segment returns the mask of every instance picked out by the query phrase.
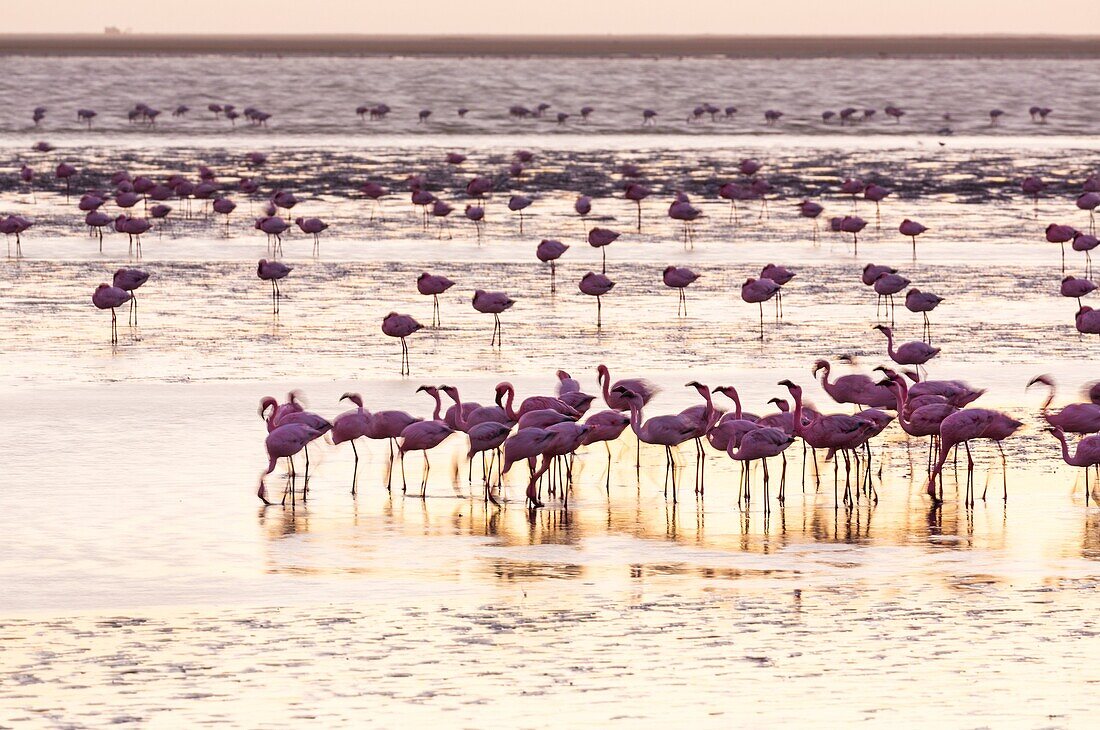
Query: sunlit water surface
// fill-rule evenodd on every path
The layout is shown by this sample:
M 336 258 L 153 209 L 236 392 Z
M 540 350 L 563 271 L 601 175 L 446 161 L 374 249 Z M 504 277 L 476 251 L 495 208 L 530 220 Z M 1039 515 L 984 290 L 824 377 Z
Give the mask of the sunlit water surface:
M 1096 343 L 1073 330 L 1074 301 L 1060 298 L 1061 253 L 1041 235 L 1049 221 L 1089 226 L 1071 201 L 1099 158 L 1087 131 L 1097 102 L 1052 62 L 939 61 L 917 74 L 913 61 L 866 62 L 853 71 L 869 101 L 956 89 L 952 109 L 974 95 L 975 120 L 940 146 L 926 98 L 902 128 L 825 134 L 807 122 L 783 135 L 745 128 L 665 129 L 639 136 L 628 112 L 558 135 L 501 120 L 420 131 L 407 119 L 368 137 L 347 114 L 341 66 L 355 65 L 393 106 L 461 103 L 455 68 L 428 60 L 267 60 L 286 71 L 253 83 L 259 60 L 233 59 L 224 94 L 255 88 L 276 115 L 270 130 L 212 131 L 199 117 L 153 132 L 106 119 L 86 134 L 59 118 L 97 93 L 49 83 L 76 59 L 17 60 L 0 85 L 19 83 L 56 108 L 47 131 L 27 129 L 25 115 L 5 107 L 1 211 L 35 218 L 18 258 L 0 265 L 0 399 L 8 426 L 0 443 L 6 501 L 0 516 L 0 724 L 61 726 L 232 723 L 255 726 L 444 723 L 448 726 L 648 725 L 880 724 L 1021 727 L 1087 726 L 1097 710 L 1100 511 L 1085 500 L 1083 473 L 1063 465 L 1037 414 L 1044 394 L 1023 386 L 1036 373 L 1054 373 L 1064 402 L 1098 375 Z M 417 385 L 449 383 L 483 404 L 505 378 L 523 395 L 552 392 L 559 367 L 596 392 L 594 365 L 606 362 L 615 377 L 648 376 L 663 388 L 647 412 L 668 413 L 698 402 L 687 381 L 737 385 L 748 410 L 766 413 L 783 377 L 800 381 L 819 408 L 830 402 L 808 373 L 814 359 L 851 355 L 862 372 L 887 361 L 873 293 L 858 280 L 863 264 L 891 263 L 917 286 L 948 298 L 933 314 L 934 377 L 961 378 L 990 389 L 980 404 L 1006 409 L 1027 423 L 1006 445 L 1008 494 L 996 450 L 978 445 L 977 506 L 964 508 L 949 462 L 945 505 L 934 509 L 923 495 L 926 449 L 893 426 L 875 444 L 874 489 L 849 510 L 834 500 L 832 464 L 804 465 L 800 447 L 790 450 L 785 503 L 776 502 L 778 461 L 766 512 L 758 467 L 750 504 L 738 503 L 737 467 L 709 451 L 704 494 L 696 493 L 694 449 L 682 448 L 675 504 L 665 485 L 661 451 L 647 448 L 636 471 L 630 439 L 578 454 L 568 511 L 557 498 L 536 513 L 523 510 L 521 476 L 506 479 L 504 509 L 485 504 L 455 436 L 434 452 L 426 498 L 402 495 L 400 467 L 388 475 L 385 445 L 363 445 L 357 475 L 347 446 L 312 449 L 308 500 L 264 509 L 253 496 L 264 458 L 257 400 L 301 387 L 312 409 L 336 416 L 342 392 L 361 391 L 369 407 L 431 411 Z M 316 256 L 304 234 L 287 235 L 283 258 L 293 266 L 277 318 L 254 262 L 271 253 L 250 220 L 263 203 L 242 197 L 228 227 L 193 202 L 143 238 L 143 259 L 130 258 L 124 236 L 89 239 L 63 186 L 45 177 L 32 193 L 13 173 L 25 161 L 46 172 L 63 159 L 81 167 L 74 191 L 103 186 L 116 168 L 160 177 L 210 164 L 230 191 L 239 175 L 259 175 L 266 191 L 282 186 L 304 199 L 295 212 L 331 222 Z M 569 63 L 469 61 L 470 95 L 506 109 L 502 84 L 561 103 L 585 103 Z M 616 99 L 615 79 L 632 79 L 673 108 L 693 102 L 652 83 L 689 71 L 716 85 L 732 66 L 711 62 L 614 61 L 588 77 L 595 98 Z M 862 201 L 856 211 L 871 222 L 857 245 L 797 217 L 793 203 L 807 195 L 826 204 L 826 217 L 853 210 L 835 187 L 853 174 L 894 189 L 879 211 Z M 803 86 L 775 85 L 792 117 L 809 119 L 839 94 L 837 77 L 794 62 L 745 61 L 737 78 L 797 78 Z M 120 320 L 120 344 L 109 345 L 109 316 L 90 307 L 90 291 L 120 265 L 139 265 L 154 274 L 141 293 L 139 328 Z M 399 377 L 399 345 L 378 330 L 391 309 L 430 321 L 431 300 L 416 294 L 415 276 L 427 269 L 459 282 L 442 300 L 443 326 L 410 337 L 412 376 Z M 738 299 L 740 284 L 770 260 L 796 269 L 781 322 Z M 733 211 L 715 193 L 743 156 L 759 157 L 776 189 L 765 214 L 756 202 Z M 582 239 L 585 224 L 622 230 L 606 257 L 616 287 L 603 301 L 603 327 L 575 283 L 601 259 Z M 399 181 L 426 171 L 432 190 L 458 207 L 450 231 L 423 227 Z M 105 72 L 125 66 L 135 99 L 177 87 L 178 62 L 98 59 Z M 992 132 L 978 124 L 987 104 L 1028 103 L 1049 91 L 1059 111 L 1046 127 L 1015 120 Z M 481 239 L 460 215 L 465 181 L 479 172 L 497 178 Z M 503 317 L 504 347 L 489 347 L 492 320 L 469 306 L 473 288 L 504 289 L 518 301 Z M 684 189 L 704 212 L 690 249 L 664 214 L 673 191 Z M 625 160 L 639 165 L 656 194 L 643 205 L 641 233 L 616 171 Z M 660 283 L 666 264 L 688 265 L 704 276 L 688 290 L 689 316 L 676 317 L 676 295 Z M 571 244 L 552 281 L 533 249 L 546 236 Z M 377 213 L 353 191 L 368 178 L 395 188 Z M 1037 171 L 1051 184 L 1037 205 L 1019 195 L 1019 178 Z M 523 179 L 502 175 L 514 148 L 537 151 Z M 915 249 L 895 231 L 905 216 L 931 226 Z M 899 306 L 894 323 L 903 340 L 920 337 L 920 319 Z M 318 93 L 311 109 L 279 96 L 306 79 Z M 504 205 L 513 191 L 536 196 L 522 224 Z M 597 196 L 587 223 L 571 212 L 580 190 Z M 420 455 L 407 461 L 409 495 L 419 492 Z M 426 65 L 418 96 L 396 80 Z M 972 81 L 983 72 L 1006 93 L 996 100 Z M 44 158 L 26 151 L 41 136 L 60 146 Z M 270 154 L 260 171 L 243 163 L 251 148 Z M 1069 252 L 1066 272 L 1084 275 L 1084 256 Z M 459 169 L 442 162 L 447 150 L 471 156 Z

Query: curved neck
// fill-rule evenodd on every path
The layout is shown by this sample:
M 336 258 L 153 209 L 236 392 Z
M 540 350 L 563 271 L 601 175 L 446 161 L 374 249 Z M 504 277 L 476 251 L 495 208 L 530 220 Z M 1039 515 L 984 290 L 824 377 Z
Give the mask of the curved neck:
M 508 418 L 514 421 L 518 421 L 519 419 L 513 408 L 515 395 L 514 388 L 509 384 L 507 387 L 504 408 Z
M 1048 411 L 1055 397 L 1055 385 L 1043 382 L 1049 386 L 1049 390 L 1047 398 L 1041 408 L 1041 412 L 1045 415 Z M 1063 439 L 1063 444 L 1065 443 Z
M 609 402 L 610 392 L 609 388 L 610 384 L 610 374 L 603 371 L 600 371 L 598 375 L 598 380 L 602 389 L 602 393 L 605 403 Z
M 631 414 L 630 419 L 630 424 L 632 430 L 639 440 L 642 440 L 641 413 L 641 406 L 632 400 L 627 403 Z
M 452 392 L 448 392 L 448 394 L 455 403 L 455 423 L 461 431 L 465 431 L 468 424 L 464 416 L 461 399 L 457 389 Z
M 729 396 L 735 405 L 735 420 L 741 420 L 743 416 L 743 411 L 739 396 L 735 389 L 731 388 L 730 391 L 731 395 Z
M 899 424 L 906 433 L 910 433 L 911 421 L 907 420 L 904 414 L 905 403 L 907 394 L 903 390 L 904 386 L 897 381 L 891 381 L 890 388 L 893 392 L 895 396 L 897 409 L 897 417 Z
M 699 391 L 706 403 L 706 405 L 703 416 L 703 422 L 707 430 L 713 425 L 713 421 L 716 420 L 716 410 L 713 404 L 712 394 L 708 388 L 704 388 Z
M 1061 445 L 1062 457 L 1067 464 L 1076 466 L 1076 458 L 1070 455 L 1066 439 L 1063 433 L 1055 432 L 1053 435 L 1058 439 Z
M 821 383 L 822 387 L 828 392 L 832 388 L 832 383 L 829 382 L 829 378 L 831 370 L 831 366 L 827 364 L 822 368 Z
M 792 418 L 792 429 L 795 434 L 801 436 L 803 432 L 802 416 L 803 412 L 802 395 L 800 390 L 795 390 L 791 392 L 795 402 L 794 411 Z
M 893 345 L 893 341 L 892 332 L 888 331 L 884 331 L 885 336 L 887 337 L 888 347 L 888 353 L 891 357 L 893 359 L 895 355 L 895 351 Z
M 439 421 L 441 414 L 441 400 L 438 390 L 430 393 L 435 401 L 435 408 L 433 414 L 432 420 Z

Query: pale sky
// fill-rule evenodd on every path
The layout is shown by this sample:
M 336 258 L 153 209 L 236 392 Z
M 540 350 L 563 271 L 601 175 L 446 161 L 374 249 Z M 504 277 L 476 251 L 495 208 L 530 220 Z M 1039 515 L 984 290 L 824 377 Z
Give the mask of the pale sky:
M 1093 0 L 382 0 L 107 0 L 2 0 L 3 18 L 0 33 L 101 32 L 107 24 L 147 33 L 563 34 L 661 34 L 768 35 L 1037 34 L 1100 34 L 1100 2 Z

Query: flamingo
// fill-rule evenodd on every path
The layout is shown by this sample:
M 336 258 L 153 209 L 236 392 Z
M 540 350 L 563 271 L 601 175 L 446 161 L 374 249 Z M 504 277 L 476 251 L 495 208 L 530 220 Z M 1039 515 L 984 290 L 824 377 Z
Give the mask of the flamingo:
M 896 407 L 898 415 L 898 423 L 907 435 L 918 438 L 930 437 L 928 467 L 931 468 L 931 456 L 934 451 L 936 439 L 939 435 L 942 422 L 946 417 L 960 410 L 949 403 L 933 403 L 909 410 L 907 406 L 908 394 L 903 378 L 895 374 L 879 384 L 892 391 L 896 399 Z
M 1027 389 L 1038 383 L 1048 386 L 1049 390 L 1047 398 L 1041 407 L 1042 417 L 1053 427 L 1057 427 L 1067 432 L 1079 434 L 1091 434 L 1100 432 L 1100 406 L 1091 402 L 1085 403 L 1075 403 L 1064 406 L 1058 413 L 1051 413 L 1049 409 L 1055 397 L 1056 387 L 1052 375 L 1044 374 L 1032 378 L 1027 385 Z
M 670 265 L 664 269 L 662 276 L 664 284 L 670 288 L 678 289 L 678 316 L 681 316 L 681 309 L 683 316 L 687 316 L 687 308 L 685 291 L 686 287 L 698 280 L 700 275 L 685 267 L 676 267 Z
M 839 231 L 846 233 L 851 233 L 853 236 L 854 250 L 858 254 L 858 233 L 862 231 L 867 225 L 866 221 L 858 216 L 843 216 L 839 223 Z
M 760 460 L 764 469 L 765 512 L 771 511 L 767 493 L 769 478 L 767 467 L 767 458 L 781 455 L 796 439 L 778 427 L 757 427 L 747 430 L 736 445 L 731 439 L 726 449 L 728 456 L 735 460 L 746 462 Z M 781 504 L 784 500 L 786 459 L 784 454 L 781 484 L 778 498 Z M 746 485 L 748 481 L 749 472 L 746 468 L 744 472 Z M 747 501 L 749 492 L 746 486 L 745 492 Z
M 923 314 L 923 331 L 925 335 L 926 341 L 930 342 L 931 334 L 931 327 L 927 312 L 933 311 L 943 300 L 943 298 L 929 292 L 923 292 L 919 289 L 913 288 L 906 293 L 905 302 L 905 306 L 910 312 Z
M 1073 250 L 1084 252 L 1086 259 L 1086 276 L 1091 276 L 1092 272 L 1091 251 L 1100 245 L 1100 240 L 1095 235 L 1078 232 L 1073 237 L 1072 245 Z
M 509 199 L 507 206 L 511 211 L 519 213 L 519 231 L 522 236 L 523 233 L 523 226 L 524 216 L 523 211 L 530 206 L 533 202 L 531 198 L 521 195 L 512 195 Z
M 620 233 L 609 229 L 595 227 L 589 231 L 587 236 L 590 246 L 601 249 L 602 264 L 601 273 L 606 274 L 606 247 L 620 237 Z
M 811 373 L 815 376 L 821 372 L 821 386 L 832 399 L 841 405 L 846 403 L 875 408 L 891 407 L 895 400 L 893 394 L 881 384 L 862 374 L 850 374 L 839 377 L 833 382 L 829 381 L 831 367 L 829 362 L 823 359 L 816 361 Z
M 899 226 L 899 231 L 903 236 L 911 237 L 914 255 L 916 250 L 916 238 L 928 230 L 928 228 L 918 222 L 905 218 Z
M 1090 492 L 1088 478 L 1089 467 L 1100 466 L 1100 435 L 1087 436 L 1079 440 L 1074 455 L 1070 455 L 1068 446 L 1063 429 L 1059 427 L 1054 427 L 1047 430 L 1060 442 L 1063 460 L 1069 465 L 1085 468 L 1085 483 L 1086 503 Z
M 359 459 L 355 444 L 355 440 L 366 436 L 371 427 L 371 421 L 370 414 L 365 410 L 361 396 L 357 393 L 346 393 L 340 396 L 340 401 L 347 400 L 354 404 L 354 408 L 339 415 L 332 421 L 331 438 L 334 446 L 348 441 L 352 448 L 354 456 L 354 465 L 352 489 L 354 495 L 357 475 Z
M 438 389 L 433 386 L 420 386 L 416 392 L 425 392 L 434 398 L 436 404 L 432 419 L 412 423 L 401 432 L 398 449 L 402 472 L 403 492 L 407 491 L 404 464 L 404 455 L 411 451 L 424 451 L 424 465 L 421 484 L 421 499 L 426 498 L 426 489 L 430 468 L 428 452 L 436 447 L 455 431 L 440 418 L 441 402 Z
M 257 497 L 266 505 L 274 504 L 267 499 L 264 477 L 274 471 L 278 459 L 284 457 L 291 461 L 290 474 L 294 479 L 293 463 L 291 457 L 304 449 L 308 443 L 321 436 L 322 432 L 303 424 L 293 423 L 280 426 L 268 433 L 265 439 L 265 446 L 269 459 L 268 468 L 261 474 Z M 283 501 L 285 502 L 285 491 Z
M 625 186 L 624 195 L 626 199 L 634 201 L 637 207 L 637 231 L 641 233 L 641 217 L 642 213 L 641 204 L 644 199 L 648 197 L 651 193 L 649 188 L 638 183 L 631 182 Z
M 808 218 L 813 221 L 813 240 L 816 244 L 818 233 L 818 219 L 824 209 L 821 205 L 815 202 L 805 199 L 797 204 L 799 211 L 801 217 Z
M 692 248 L 694 243 L 693 222 L 702 215 L 702 211 L 691 204 L 686 193 L 677 193 L 675 200 L 669 205 L 668 215 L 671 219 L 683 221 L 683 238 L 685 246 Z
M 113 276 L 113 286 L 121 289 L 127 292 L 131 295 L 130 300 L 131 305 L 130 312 L 131 324 L 137 326 L 137 299 L 135 291 L 148 281 L 150 274 L 139 269 L 133 269 L 121 268 L 116 270 Z
M 587 235 L 587 227 L 585 220 L 591 211 L 592 207 L 592 197 L 583 194 L 578 196 L 574 203 L 574 210 L 581 217 L 582 225 Z
M 536 249 L 536 256 L 540 261 L 549 263 L 551 272 L 551 292 L 556 292 L 556 260 L 562 256 L 569 246 L 553 239 L 543 239 Z
M 454 282 L 445 276 L 439 275 L 433 275 L 423 271 L 417 279 L 417 288 L 420 294 L 433 297 L 433 314 L 432 327 L 441 326 L 441 322 L 438 295 L 444 293 L 454 285 Z
M 876 308 L 876 315 L 878 312 L 878 305 L 885 296 L 886 300 L 886 305 L 890 314 L 891 323 L 893 320 L 893 313 L 896 306 L 893 299 L 894 295 L 904 290 L 911 282 L 903 276 L 893 273 L 883 272 L 874 281 L 872 286 L 877 295 Z
M 1076 278 L 1072 276 L 1066 276 L 1062 281 L 1060 287 L 1060 292 L 1062 296 L 1077 299 L 1078 309 L 1081 306 L 1080 299 L 1097 289 L 1097 284 L 1088 279 Z
M 531 477 L 526 492 L 526 499 L 528 504 L 533 507 L 540 507 L 544 506 L 537 494 L 535 483 L 536 476 L 535 467 L 535 459 L 542 454 L 554 438 L 554 433 L 546 429 L 534 428 L 527 428 L 518 431 L 506 439 L 503 445 L 504 451 L 504 462 L 499 474 L 503 475 L 509 471 L 512 465 L 519 461 L 527 460 Z
M 894 362 L 903 365 L 915 365 L 919 367 L 924 365 L 930 360 L 940 353 L 941 349 L 932 347 L 923 341 L 913 341 L 902 344 L 895 350 L 893 343 L 893 333 L 891 328 L 884 325 L 877 325 L 872 329 L 877 329 L 886 336 L 888 344 L 888 354 Z
M 578 285 L 579 290 L 584 294 L 595 297 L 597 302 L 597 329 L 602 328 L 602 296 L 607 294 L 615 285 L 613 281 L 603 274 L 598 274 L 590 271 L 583 276 Z
M 400 339 L 402 350 L 401 375 L 411 374 L 411 369 L 406 338 L 424 327 L 411 316 L 390 311 L 384 318 L 381 326 L 383 334 Z
M 1048 242 L 1053 243 L 1058 243 L 1061 245 L 1062 264 L 1062 273 L 1065 274 L 1065 243 L 1073 240 L 1077 232 L 1072 226 L 1057 224 L 1052 223 L 1048 225 L 1045 231 L 1045 237 Z
M 1001 442 L 1010 436 L 1024 424 L 998 411 L 987 409 L 964 409 L 944 417 L 940 427 L 940 449 L 937 461 L 929 477 L 927 492 L 935 504 L 942 502 L 942 497 L 937 495 L 935 487 L 936 478 L 941 475 L 942 469 L 951 448 L 960 444 L 966 447 L 968 463 L 967 486 L 967 504 L 974 504 L 972 488 L 974 462 L 969 449 L 969 441 L 977 439 L 990 439 L 996 444 L 1001 456 L 1004 479 L 1004 500 L 1007 501 L 1007 466 Z M 986 496 L 983 490 L 983 502 Z
M 514 305 L 514 301 L 503 292 L 489 292 L 478 289 L 474 294 L 472 301 L 474 309 L 479 312 L 493 314 L 494 318 L 494 327 L 491 345 L 502 346 L 502 331 L 499 318 L 499 314 L 509 309 Z
M 760 339 L 764 340 L 763 321 L 763 302 L 775 296 L 780 289 L 780 285 L 770 279 L 764 278 L 759 279 L 748 278 L 742 286 L 741 291 L 741 299 L 747 303 L 758 303 L 760 314 Z
M 607 451 L 608 461 L 607 489 L 609 490 L 609 485 L 611 465 L 611 452 L 609 443 L 619 438 L 624 430 L 630 425 L 630 418 L 617 411 L 608 409 L 600 411 L 589 416 L 584 423 L 590 427 L 584 438 L 584 445 L 592 445 L 603 442 Z
M 497 391 L 498 399 L 505 397 L 504 410 L 511 422 L 517 422 L 524 414 L 539 410 L 553 410 L 567 416 L 574 421 L 580 416 L 579 412 L 562 399 L 549 396 L 532 396 L 523 400 L 518 411 L 513 408 L 515 395 L 514 388 L 510 382 L 502 382 L 497 385 Z
M 697 425 L 677 414 L 657 416 L 642 423 L 642 409 L 644 404 L 641 396 L 619 385 L 615 391 L 626 403 L 630 411 L 630 425 L 639 442 L 664 446 L 666 457 L 666 491 L 669 474 L 672 474 L 673 496 L 673 503 L 677 502 L 676 476 L 672 448 L 678 446 L 694 436 Z
M 262 259 L 258 262 L 257 271 L 257 276 L 262 280 L 267 280 L 271 282 L 272 288 L 273 313 L 278 314 L 280 309 L 281 295 L 281 290 L 278 282 L 288 276 L 292 268 L 280 262 Z
M 118 344 L 116 308 L 120 306 L 131 299 L 131 294 L 119 287 L 101 283 L 92 294 L 92 302 L 99 310 L 110 309 L 112 318 L 111 344 Z
M 781 287 L 776 294 L 776 303 L 778 316 L 782 317 L 783 311 L 782 305 L 783 293 L 782 287 L 791 281 L 796 275 L 793 271 L 783 266 L 770 263 L 764 266 L 761 272 L 760 279 L 770 279 Z
M 310 218 L 296 217 L 295 222 L 303 233 L 312 234 L 314 241 L 314 254 L 318 253 L 319 245 L 319 235 L 330 226 L 319 218 Z
M 491 461 L 486 465 L 485 452 L 494 451 L 501 447 L 511 432 L 512 426 L 511 422 L 485 421 L 470 424 L 457 390 L 453 387 L 444 385 L 439 388 L 455 402 L 454 412 L 455 422 L 454 428 L 467 434 L 470 446 L 466 456 L 470 467 L 470 478 L 472 482 L 472 464 L 474 456 L 480 453 L 482 457 L 482 471 L 485 484 L 485 499 L 495 504 L 499 504 L 491 491 L 489 480 L 492 465 Z
M 1095 310 L 1091 307 L 1082 305 L 1079 309 L 1075 317 L 1075 325 L 1077 330 L 1083 334 L 1096 334 L 1100 335 L 1100 310 Z
M 466 205 L 464 212 L 464 216 L 469 220 L 474 223 L 478 242 L 480 245 L 481 239 L 481 225 L 484 219 L 485 214 L 485 210 L 483 206 Z

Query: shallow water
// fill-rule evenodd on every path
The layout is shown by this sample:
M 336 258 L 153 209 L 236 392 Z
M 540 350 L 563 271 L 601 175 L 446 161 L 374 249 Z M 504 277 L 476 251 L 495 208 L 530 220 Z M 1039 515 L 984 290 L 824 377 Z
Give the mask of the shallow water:
M 32 193 L 14 180 L 32 132 L 7 109 L 0 210 L 35 218 L 18 258 L 0 264 L 0 402 L 11 426 L 0 441 L 6 498 L 0 524 L 0 725 L 254 725 L 401 723 L 525 727 L 577 724 L 758 726 L 774 722 L 946 724 L 970 727 L 1084 727 L 1095 712 L 1100 510 L 1084 499 L 1084 474 L 1063 464 L 1038 415 L 1044 393 L 1023 388 L 1032 375 L 1050 371 L 1060 383 L 1059 403 L 1078 399 L 1077 385 L 1099 377 L 1097 341 L 1073 330 L 1074 301 L 1060 298 L 1061 254 L 1041 233 L 1052 220 L 1087 228 L 1089 217 L 1071 204 L 1082 180 L 1098 168 L 1096 147 L 1065 122 L 985 130 L 939 144 L 918 134 L 800 134 L 719 136 L 668 130 L 638 136 L 626 116 L 603 129 L 550 137 L 498 124 L 347 140 L 302 109 L 288 109 L 267 132 L 215 136 L 196 119 L 155 133 L 118 126 L 48 134 L 61 147 L 35 166 L 81 159 L 77 190 L 102 185 L 116 168 L 158 177 L 209 163 L 231 190 L 238 174 L 260 174 L 266 191 L 282 186 L 300 195 L 297 213 L 330 221 L 317 252 L 301 232 L 286 236 L 283 258 L 292 265 L 278 318 L 253 266 L 270 252 L 243 199 L 228 225 L 176 200 L 170 222 L 144 236 L 142 259 L 130 258 L 123 236 L 89 239 L 62 187 L 46 180 Z M 778 461 L 766 512 L 758 467 L 749 506 L 738 503 L 738 467 L 710 451 L 703 494 L 696 493 L 694 449 L 681 449 L 676 498 L 666 488 L 659 449 L 646 449 L 635 471 L 633 440 L 579 453 L 567 510 L 558 498 L 534 513 L 522 508 L 523 477 L 509 475 L 504 509 L 487 506 L 467 475 L 458 436 L 433 453 L 426 497 L 419 499 L 420 455 L 407 461 L 408 496 L 381 443 L 361 446 L 357 473 L 347 446 L 312 448 L 308 500 L 264 509 L 255 498 L 264 431 L 255 410 L 259 397 L 301 387 L 311 408 L 334 417 L 342 392 L 361 391 L 369 407 L 428 412 L 432 402 L 415 387 L 446 382 L 484 403 L 504 378 L 523 396 L 553 391 L 555 369 L 566 368 L 596 393 L 594 365 L 605 361 L 615 377 L 647 376 L 663 388 L 646 412 L 669 413 L 699 401 L 687 380 L 736 385 L 748 410 L 766 413 L 783 377 L 800 381 L 819 408 L 831 403 L 808 373 L 815 358 L 833 359 L 837 374 L 886 363 L 885 339 L 871 326 L 889 319 L 858 275 L 867 262 L 893 264 L 917 286 L 948 298 L 932 316 L 932 377 L 959 378 L 990 389 L 979 403 L 1018 415 L 1026 427 L 1006 443 L 1008 494 L 996 450 L 977 445 L 976 489 L 989 497 L 966 509 L 949 464 L 942 508 L 923 497 L 925 448 L 892 426 L 875 444 L 872 487 L 851 510 L 837 503 L 832 466 L 790 450 L 783 504 L 777 501 Z M 410 171 L 426 171 L 432 189 L 461 208 L 464 182 L 477 173 L 500 173 L 518 146 L 538 151 L 524 179 L 499 177 L 480 242 L 466 220 L 425 230 L 399 182 Z M 878 212 L 861 200 L 856 211 L 871 223 L 858 241 L 813 229 L 792 207 L 804 195 L 823 201 L 826 218 L 854 208 L 834 188 L 851 174 L 895 189 Z M 90 307 L 90 292 L 118 266 L 134 264 L 154 273 L 140 293 L 140 327 L 120 323 L 120 344 L 108 344 L 109 316 Z M 429 321 L 431 303 L 413 285 L 420 270 L 446 274 L 459 284 L 441 299 L 443 326 L 410 337 L 412 376 L 398 376 L 399 345 L 378 330 L 391 309 Z M 608 275 L 616 281 L 596 329 L 594 303 L 575 289 L 580 275 L 601 265 L 570 205 L 578 189 L 597 196 L 588 223 L 624 232 L 607 250 Z M 795 269 L 781 321 L 738 298 L 740 284 L 770 260 Z M 764 212 L 757 201 L 732 212 L 715 191 L 750 154 L 777 188 Z M 473 288 L 505 289 L 518 301 L 503 317 L 504 347 L 490 348 L 491 319 L 469 307 Z M 686 189 L 703 212 L 691 249 L 664 214 L 672 191 Z M 640 234 L 615 169 L 634 160 L 656 192 L 645 204 Z M 348 64 L 381 64 L 387 99 L 412 60 L 304 59 L 296 74 Z M 618 78 L 664 78 L 675 62 L 608 61 L 613 73 L 591 76 L 598 89 Z M 689 316 L 676 317 L 676 297 L 659 279 L 666 264 L 688 265 L 704 276 L 688 289 Z M 18 59 L 12 75 L 37 93 L 67 59 Z M 135 98 L 172 85 L 168 58 L 131 72 Z M 1027 100 L 1046 80 L 1003 64 L 989 71 Z M 366 178 L 394 186 L 377 218 L 353 190 Z M 555 277 L 532 254 L 544 236 L 570 243 Z M 1019 178 L 1037 171 L 1051 184 L 1037 205 L 1018 193 Z M 894 328 L 903 340 L 920 337 L 920 318 L 898 306 Z M 504 204 L 510 192 L 536 194 L 523 226 Z M 915 248 L 895 231 L 906 216 L 931 226 Z M 568 63 L 552 72 L 564 100 L 578 98 Z M 259 173 L 240 162 L 258 140 L 272 153 Z M 889 79 L 901 61 L 859 66 L 866 79 Z M 785 78 L 799 73 L 785 62 L 748 62 Z M 441 162 L 450 149 L 471 155 L 458 170 Z M 1084 256 L 1068 252 L 1067 273 L 1084 275 Z M 340 94 L 323 95 L 322 111 L 335 118 Z M 425 95 L 454 87 L 429 74 Z M 1087 124 L 1090 94 L 1071 95 Z M 85 98 L 61 88 L 53 106 Z M 242 77 L 258 60 L 232 59 Z M 506 61 L 504 80 L 528 67 Z M 269 487 L 280 494 L 281 467 Z

